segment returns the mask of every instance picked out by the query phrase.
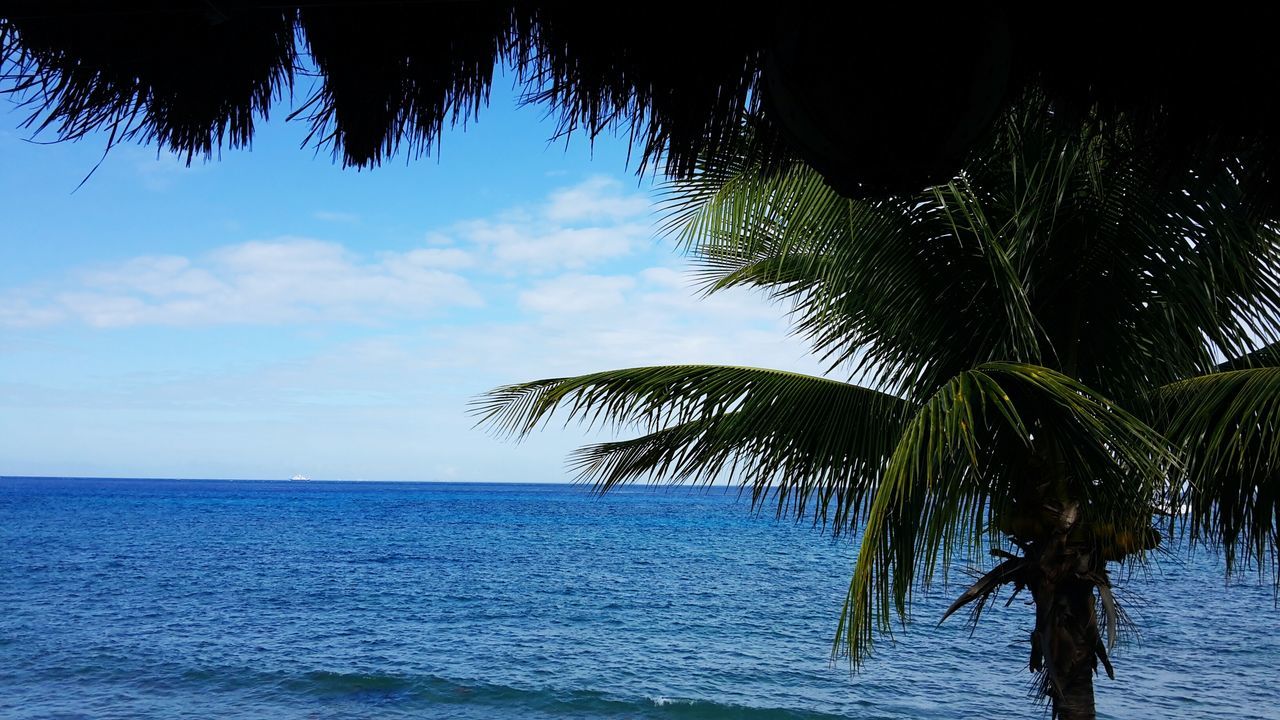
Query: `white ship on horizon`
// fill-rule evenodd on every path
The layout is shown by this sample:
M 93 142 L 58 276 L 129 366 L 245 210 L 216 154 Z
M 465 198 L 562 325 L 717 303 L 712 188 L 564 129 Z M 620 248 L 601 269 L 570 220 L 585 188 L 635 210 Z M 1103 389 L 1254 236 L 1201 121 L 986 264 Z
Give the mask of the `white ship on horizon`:
M 307 476 L 300 474 L 296 474 L 289 478 L 293 481 L 308 481 L 312 479 Z

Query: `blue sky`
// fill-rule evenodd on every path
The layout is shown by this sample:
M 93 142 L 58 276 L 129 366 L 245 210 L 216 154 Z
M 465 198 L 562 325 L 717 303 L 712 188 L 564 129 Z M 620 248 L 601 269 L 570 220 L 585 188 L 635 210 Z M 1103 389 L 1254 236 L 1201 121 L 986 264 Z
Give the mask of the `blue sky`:
M 0 252 L 0 475 L 280 478 L 301 472 L 322 479 L 564 482 L 564 454 L 590 437 L 577 428 L 554 428 L 516 446 L 474 429 L 465 409 L 469 398 L 497 384 L 628 366 L 682 362 L 747 364 L 816 372 L 801 342 L 787 336 L 782 310 L 746 292 L 700 299 L 691 287 L 686 265 L 670 240 L 656 236 L 651 179 L 637 179 L 620 139 L 548 144 L 554 128 L 539 108 L 519 108 L 510 90 L 498 81 L 491 106 L 473 123 L 445 134 L 440 154 L 363 171 L 340 168 L 325 150 L 299 149 L 307 128 L 283 121 L 287 106 L 261 127 L 251 151 L 223 151 L 220 160 L 190 166 L 151 147 L 117 146 L 79 190 L 75 188 L 102 158 L 102 138 L 52 145 L 32 144 L 13 106 L 0 107 L 0 209 L 5 219 Z

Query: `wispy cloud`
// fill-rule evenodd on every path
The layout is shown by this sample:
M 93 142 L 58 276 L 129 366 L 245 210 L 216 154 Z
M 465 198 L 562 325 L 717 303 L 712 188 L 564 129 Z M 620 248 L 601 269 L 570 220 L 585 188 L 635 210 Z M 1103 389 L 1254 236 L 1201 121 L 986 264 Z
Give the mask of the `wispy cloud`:
M 60 214 L 48 212 L 0 281 L 0 471 L 52 474 L 283 477 L 299 472 L 326 478 L 508 480 L 561 480 L 564 454 L 586 438 L 580 429 L 554 426 L 516 447 L 474 430 L 467 401 L 500 384 L 628 366 L 673 363 L 729 363 L 811 370 L 802 342 L 787 337 L 782 311 L 745 292 L 723 293 L 702 301 L 665 243 L 654 241 L 652 200 L 630 177 L 582 179 L 583 168 L 557 158 L 525 183 L 526 160 L 513 156 L 511 178 L 437 194 L 440 166 L 419 187 L 382 191 L 382 181 L 402 177 L 394 167 L 359 177 L 304 161 L 268 178 L 245 175 L 248 157 L 188 169 L 174 157 L 123 147 L 113 151 L 100 175 Z M 73 177 L 56 188 L 65 195 L 99 157 L 69 156 Z M 264 204 L 262 193 L 284 188 L 298 197 Z M 4 176 L 20 184 L 39 174 L 34 167 Z M 109 212 L 75 212 L 108 203 Z M 151 222 L 122 222 L 124 212 Z
M 618 180 L 607 177 L 595 177 L 575 186 L 557 190 L 552 193 L 546 211 L 547 218 L 555 222 L 608 221 L 616 222 L 629 221 L 651 212 L 651 204 L 647 199 L 635 192 L 627 192 Z
M 566 269 L 579 270 L 631 254 L 652 236 L 652 224 L 647 220 L 652 210 L 650 200 L 638 191 L 628 191 L 622 183 L 611 178 L 595 177 L 574 186 L 554 190 L 544 204 L 536 208 L 509 209 L 490 218 L 466 220 L 434 233 L 428 239 L 430 243 L 448 245 L 463 244 L 476 247 L 494 269 L 510 274 L 542 274 Z
M 454 248 L 428 247 L 411 250 L 400 255 L 393 262 L 403 261 L 422 266 L 451 270 L 458 270 L 475 266 L 477 262 L 472 254 L 460 249 Z
M 77 272 L 73 288 L 42 297 L 24 297 L 15 292 L 0 314 L 0 322 L 14 328 L 74 319 L 94 327 L 122 327 L 142 325 L 196 326 L 200 325 L 341 322 L 361 323 L 453 306 L 480 304 L 480 297 L 465 278 L 449 271 L 459 260 L 429 252 L 386 253 L 371 262 L 337 243 L 298 237 L 284 237 L 225 246 L 197 258 L 178 256 L 145 256 Z
M 549 281 L 542 282 L 519 295 L 519 304 L 521 308 L 548 315 L 612 312 L 623 306 L 626 301 L 626 292 L 635 286 L 636 280 L 629 276 L 611 276 L 566 274 Z
M 10 292 L 0 296 L 0 327 L 15 328 L 35 328 L 54 324 L 65 320 L 67 315 L 64 309 L 51 304 L 41 303 L 25 296 L 20 292 Z
M 648 227 L 635 224 L 574 228 L 535 223 L 501 222 L 478 220 L 461 223 L 454 228 L 454 233 L 463 240 L 479 247 L 498 269 L 513 274 L 529 273 L 536 274 L 563 269 L 580 269 L 630 254 L 649 233 Z
M 703 363 L 765 366 L 821 374 L 826 368 L 807 352 L 803 340 L 788 336 L 784 309 L 747 290 L 731 290 L 700 298 L 688 274 L 666 267 L 651 267 L 627 274 L 591 275 L 568 273 L 538 283 L 519 294 L 518 303 L 524 317 L 500 327 L 484 327 L 458 341 L 451 355 L 463 358 L 475 352 L 475 366 L 490 369 L 501 382 L 538 377 L 582 373 L 618 367 L 663 364 Z
M 101 328 L 147 325 L 188 326 L 237 324 L 366 323 L 419 315 L 453 307 L 483 304 L 475 283 L 494 273 L 507 278 L 586 270 L 600 263 L 632 254 L 651 233 L 640 218 L 650 211 L 646 197 L 608 178 L 592 178 L 578 185 L 555 190 L 538 206 L 500 210 L 491 217 L 461 221 L 428 235 L 422 247 L 368 254 L 354 250 L 358 242 L 343 243 L 307 237 L 285 236 L 219 247 L 197 256 L 150 255 L 72 272 L 54 288 L 22 288 L 0 292 L 0 326 L 19 329 L 74 321 Z M 537 308 L 571 304 L 573 277 L 530 290 L 521 302 Z M 322 210 L 314 217 L 337 223 L 356 222 L 356 215 Z M 578 292 L 606 293 L 586 275 L 578 279 L 591 286 Z M 603 296 L 592 302 L 599 307 L 609 299 Z

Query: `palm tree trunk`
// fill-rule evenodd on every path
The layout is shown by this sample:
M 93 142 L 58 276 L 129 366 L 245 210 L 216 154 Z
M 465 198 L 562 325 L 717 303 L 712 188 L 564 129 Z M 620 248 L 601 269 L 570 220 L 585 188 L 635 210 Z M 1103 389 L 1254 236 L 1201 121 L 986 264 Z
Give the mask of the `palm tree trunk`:
M 1034 593 L 1037 621 L 1032 640 L 1033 649 L 1032 670 L 1044 672 L 1042 693 L 1053 703 L 1053 717 L 1063 720 L 1092 720 L 1096 717 L 1093 680 L 1097 665 L 1096 650 L 1100 641 L 1096 618 L 1092 584 L 1077 578 L 1071 568 L 1066 577 L 1060 575 L 1056 578 L 1046 575 Z
M 1030 584 L 1036 606 L 1036 627 L 1032 634 L 1031 671 L 1043 673 L 1042 693 L 1053 704 L 1053 717 L 1062 720 L 1093 720 L 1096 716 L 1093 681 L 1100 657 L 1108 663 L 1098 626 L 1094 594 L 1096 577 L 1105 577 L 1105 561 L 1089 549 L 1068 543 L 1068 535 L 1079 520 L 1078 507 L 1073 503 L 1061 508 L 1053 534 L 1034 549 L 1035 567 Z

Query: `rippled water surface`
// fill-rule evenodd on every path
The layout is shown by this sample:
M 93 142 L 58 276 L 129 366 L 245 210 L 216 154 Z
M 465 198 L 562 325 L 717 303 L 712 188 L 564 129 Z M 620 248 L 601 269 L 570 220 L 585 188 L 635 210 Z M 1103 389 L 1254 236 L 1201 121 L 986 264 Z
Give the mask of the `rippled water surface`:
M 989 610 L 972 638 L 963 620 L 933 627 L 950 598 L 942 591 L 918 599 L 915 624 L 885 643 L 859 675 L 830 660 L 830 641 L 852 567 L 853 546 L 833 542 L 807 526 L 752 516 L 734 493 L 641 488 L 598 498 L 574 486 L 42 479 L 0 478 L 0 714 L 1 718 L 745 718 L 1047 718 L 1030 700 L 1025 641 L 1033 617 L 1022 601 Z M 1269 581 L 1224 584 L 1215 557 L 1176 555 L 1126 580 L 1119 592 L 1142 633 L 1116 653 L 1117 681 L 1098 680 L 1103 718 L 1280 718 L 1280 618 Z

